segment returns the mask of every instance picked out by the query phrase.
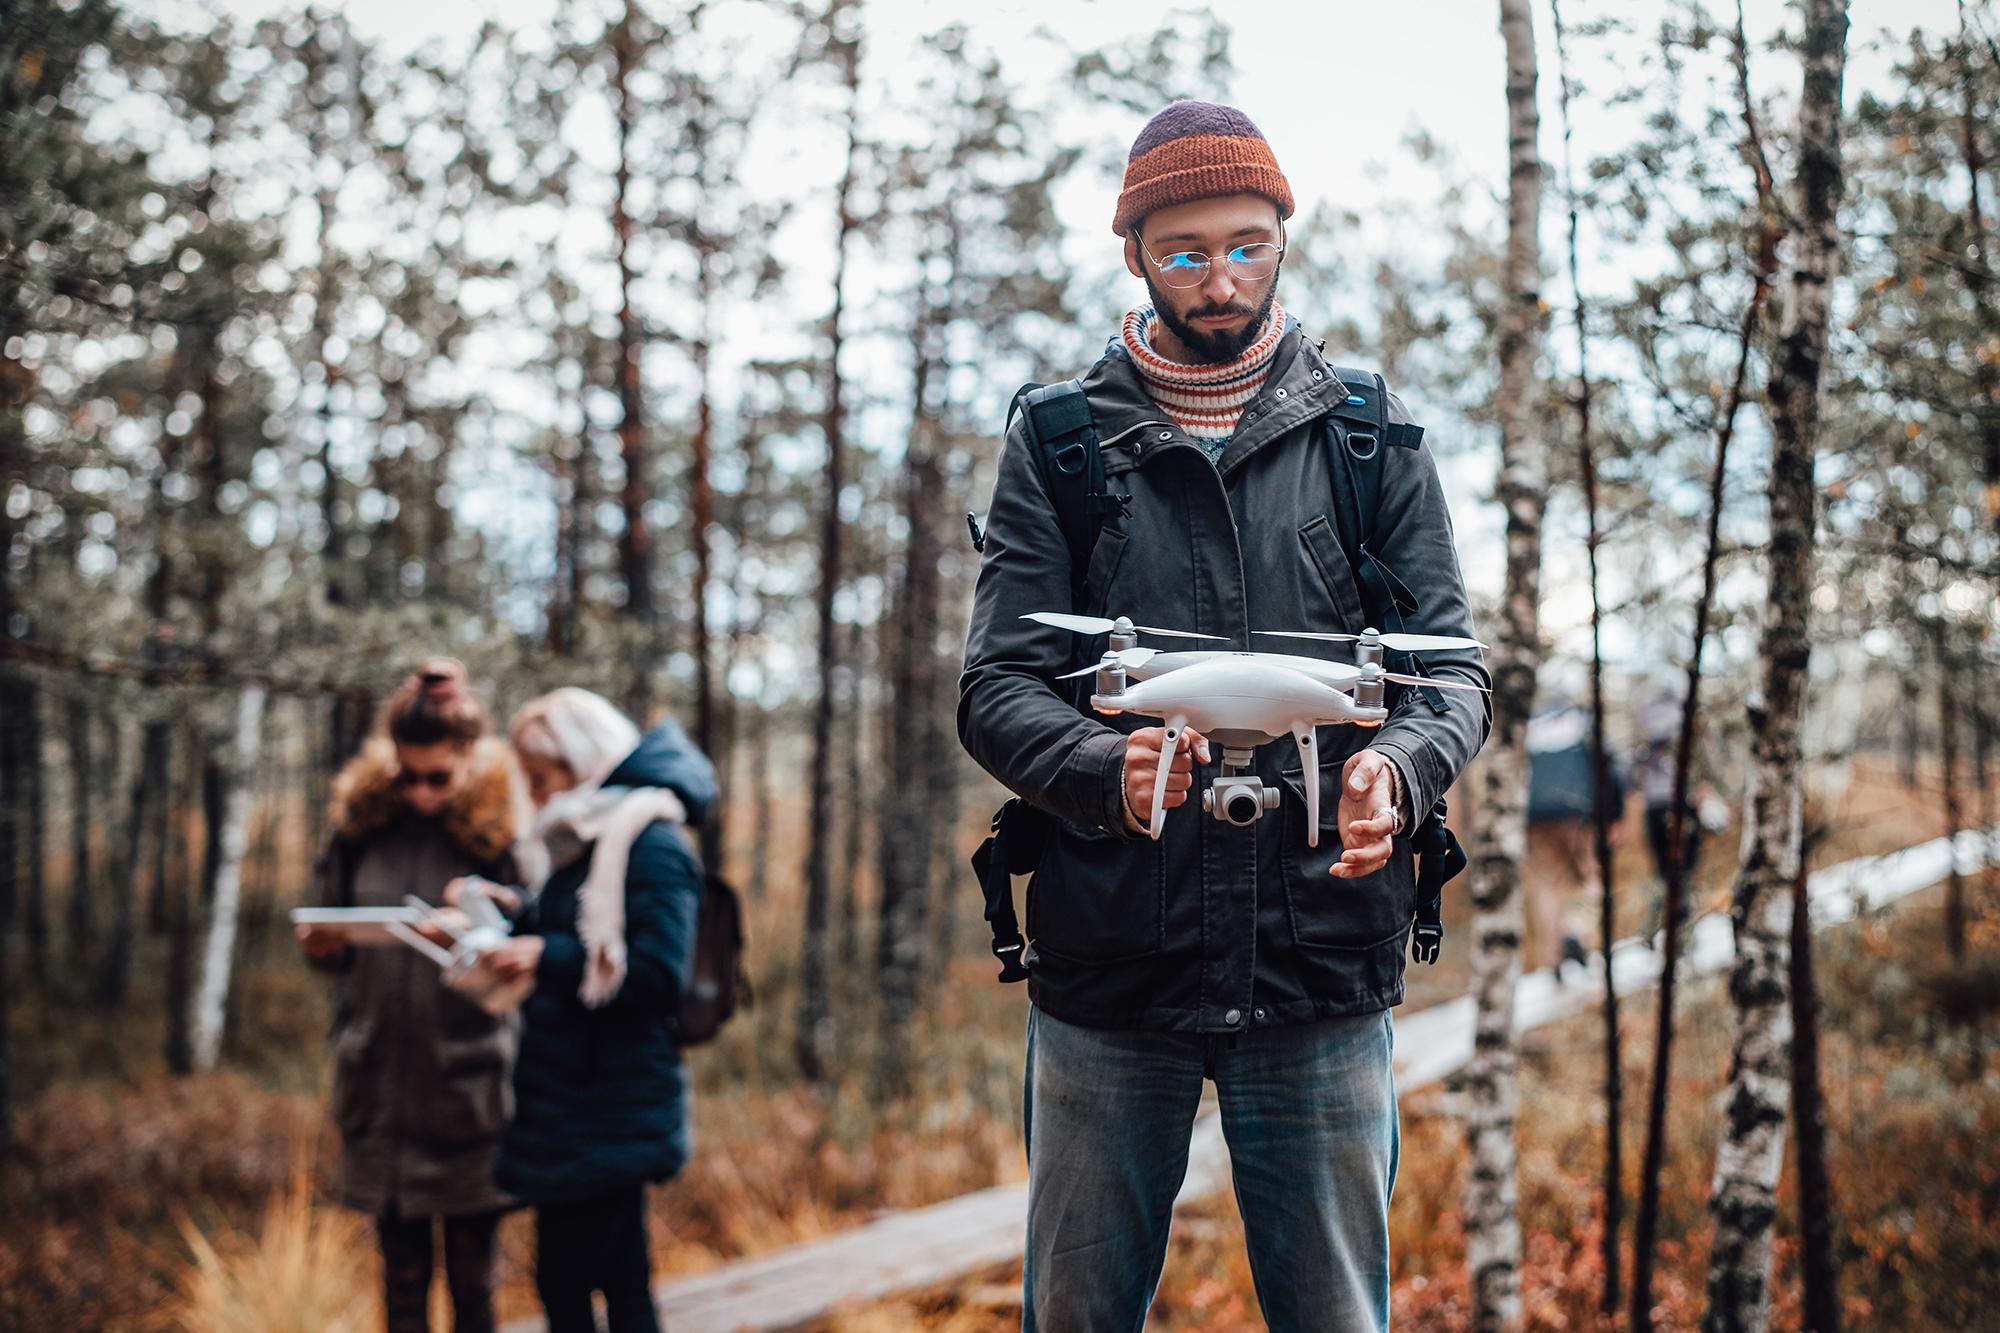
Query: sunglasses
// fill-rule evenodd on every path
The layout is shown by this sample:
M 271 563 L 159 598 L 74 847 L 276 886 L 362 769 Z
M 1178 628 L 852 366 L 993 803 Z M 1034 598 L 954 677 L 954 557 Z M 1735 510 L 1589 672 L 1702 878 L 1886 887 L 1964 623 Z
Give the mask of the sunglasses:
M 405 788 L 421 785 L 426 786 L 434 790 L 443 790 L 452 784 L 457 775 L 455 770 L 436 770 L 421 772 L 405 768 L 398 771 L 394 779 L 395 786 Z

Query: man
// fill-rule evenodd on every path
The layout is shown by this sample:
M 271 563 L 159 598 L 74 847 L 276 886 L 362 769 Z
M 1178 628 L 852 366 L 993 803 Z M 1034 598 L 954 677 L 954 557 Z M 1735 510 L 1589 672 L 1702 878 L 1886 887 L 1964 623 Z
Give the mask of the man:
M 1218 636 L 1228 643 L 1167 645 L 1311 652 L 1322 645 L 1253 637 L 1252 629 L 1359 631 L 1365 608 L 1335 515 L 1333 440 L 1361 454 L 1367 441 L 1334 433 L 1330 412 L 1358 400 L 1275 298 L 1293 195 L 1260 131 L 1236 109 L 1190 101 L 1163 109 L 1133 144 L 1113 226 L 1149 296 L 1082 380 L 1110 494 L 1128 495 L 1091 546 L 1081 600 L 1073 602 L 1072 557 L 1025 412 L 1009 426 L 989 513 L 956 714 L 961 741 L 982 766 L 1051 820 L 1028 900 L 1031 975 L 1026 1098 L 1030 1193 L 1023 1327 L 1045 1331 L 1139 1329 L 1157 1285 L 1204 1079 L 1215 1080 L 1259 1297 L 1272 1329 L 1382 1329 L 1388 1313 L 1387 1211 L 1399 1146 L 1388 1009 L 1403 1000 L 1403 957 L 1416 897 L 1409 835 L 1485 739 L 1491 712 L 1482 693 L 1396 690 L 1385 726 L 1320 728 L 1326 801 L 1316 847 L 1307 845 L 1304 774 L 1290 742 L 1257 748 L 1253 770 L 1283 803 L 1244 828 L 1208 817 L 1191 795 L 1219 755 L 1198 735 L 1173 758 L 1163 838 L 1146 835 L 1164 728 L 1127 713 L 1106 718 L 1088 710 L 1089 681 L 1054 678 L 1094 659 L 1105 643 L 1020 618 L 1031 611 L 1077 611 Z M 1401 583 L 1404 630 L 1469 637 L 1469 615 L 1436 469 L 1401 404 L 1390 395 L 1369 552 Z M 1420 668 L 1435 677 L 1489 685 L 1476 650 L 1424 653 Z

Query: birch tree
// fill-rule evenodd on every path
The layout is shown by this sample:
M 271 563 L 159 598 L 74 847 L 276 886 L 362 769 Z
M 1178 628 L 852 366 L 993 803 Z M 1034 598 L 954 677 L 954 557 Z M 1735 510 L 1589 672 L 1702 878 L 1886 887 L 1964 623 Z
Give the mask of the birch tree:
M 1506 242 L 1498 332 L 1500 469 L 1496 490 L 1507 516 L 1504 594 L 1494 649 L 1493 731 L 1483 752 L 1479 786 L 1480 808 L 1470 886 L 1475 911 L 1472 946 L 1476 1011 L 1475 1054 L 1465 1076 L 1469 1100 L 1466 1133 L 1472 1163 L 1466 1199 L 1467 1261 L 1477 1329 L 1517 1327 L 1520 1317 L 1519 1271 L 1521 1242 L 1516 1190 L 1516 1038 L 1514 1006 L 1523 918 L 1519 881 L 1527 834 L 1528 759 L 1524 736 L 1541 655 L 1538 607 L 1547 468 L 1535 418 L 1534 364 L 1540 336 L 1539 247 L 1542 166 L 1538 150 L 1537 69 L 1531 9 L 1526 0 L 1500 0 L 1500 28 L 1505 45 L 1509 159 Z
M 1660 1182 L 1666 1156 L 1676 987 L 1689 867 L 1684 863 L 1693 762 L 1700 722 L 1704 654 L 1716 608 L 1728 460 L 1761 334 L 1784 226 L 1765 152 L 1763 133 L 1749 81 L 1748 40 L 1739 3 L 1733 37 L 1733 62 L 1744 133 L 1742 152 L 1755 182 L 1755 221 L 1744 242 L 1753 284 L 1739 318 L 1732 374 L 1713 425 L 1714 451 L 1707 482 L 1706 528 L 1702 539 L 1702 582 L 1696 601 L 1673 763 L 1668 839 L 1669 855 L 1663 878 L 1662 968 L 1656 1008 L 1656 1026 L 1645 1144 L 1636 1217 L 1630 1320 L 1633 1329 L 1651 1328 L 1652 1280 L 1660 1206 Z
M 255 796 L 266 694 L 261 685 L 250 685 L 242 691 L 237 709 L 231 773 L 219 826 L 210 830 L 210 839 L 218 847 L 208 934 L 205 944 L 202 977 L 194 1007 L 193 1062 L 197 1070 L 212 1070 L 218 1063 L 241 898 L 242 868 L 248 846 L 249 819 Z
M 1814 461 L 1820 426 L 1820 387 L 1828 340 L 1830 289 L 1841 252 L 1834 220 L 1842 189 L 1841 101 L 1848 20 L 1845 0 L 1806 0 L 1791 264 L 1785 285 L 1779 347 L 1768 392 L 1771 444 L 1768 586 L 1760 655 L 1760 684 L 1749 710 L 1752 733 L 1749 824 L 1731 908 L 1737 948 L 1728 983 L 1733 1025 L 1732 1058 L 1711 1200 L 1716 1229 L 1709 1265 L 1704 1328 L 1712 1333 L 1766 1328 L 1772 1228 L 1790 1092 L 1789 943 L 1793 886 L 1800 869 L 1803 786 L 1800 739 L 1808 661 L 1815 522 Z

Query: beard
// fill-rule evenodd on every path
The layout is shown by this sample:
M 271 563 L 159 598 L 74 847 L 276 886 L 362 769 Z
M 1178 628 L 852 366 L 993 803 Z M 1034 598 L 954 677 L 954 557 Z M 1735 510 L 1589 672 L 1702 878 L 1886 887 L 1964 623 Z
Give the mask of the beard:
M 1274 273 L 1261 305 L 1254 309 L 1241 302 L 1222 306 L 1205 304 L 1190 309 L 1184 316 L 1175 312 L 1149 270 L 1143 276 L 1155 313 L 1170 332 L 1204 364 L 1217 364 L 1234 359 L 1255 342 L 1262 333 L 1275 301 L 1278 274 Z M 1244 315 L 1252 316 L 1239 331 L 1204 332 L 1188 322 L 1196 317 Z

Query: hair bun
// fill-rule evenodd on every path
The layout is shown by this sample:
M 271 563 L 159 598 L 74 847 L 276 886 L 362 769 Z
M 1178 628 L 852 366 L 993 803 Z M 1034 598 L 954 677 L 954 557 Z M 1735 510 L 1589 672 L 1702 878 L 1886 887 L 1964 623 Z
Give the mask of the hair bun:
M 446 740 L 468 744 L 485 734 L 489 720 L 472 688 L 465 663 L 450 657 L 433 657 L 422 661 L 402 680 L 378 714 L 378 726 L 398 743 L 426 745 Z
M 455 697 L 467 685 L 467 673 L 463 664 L 452 658 L 437 658 L 424 662 L 413 675 L 413 679 L 421 693 L 435 697 Z

